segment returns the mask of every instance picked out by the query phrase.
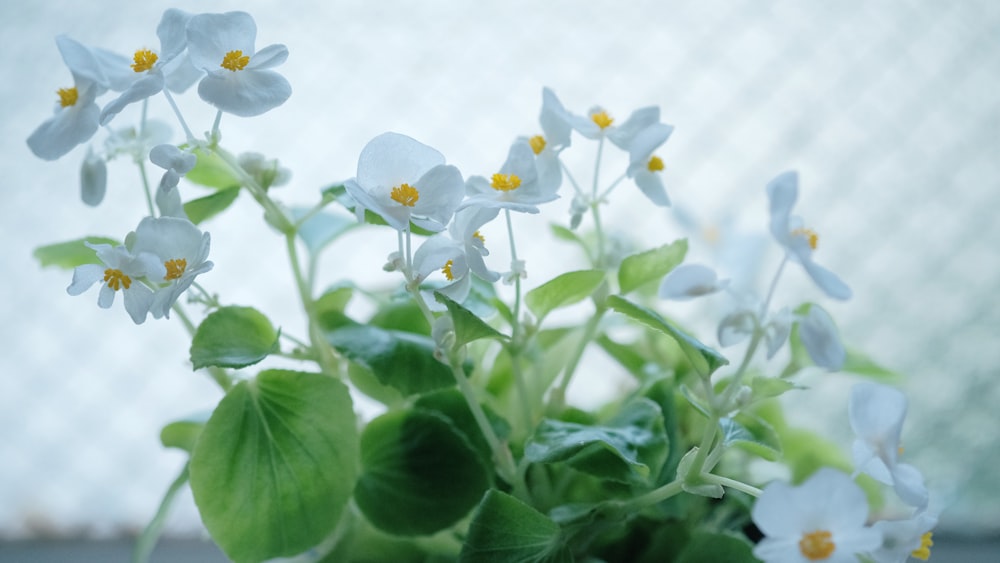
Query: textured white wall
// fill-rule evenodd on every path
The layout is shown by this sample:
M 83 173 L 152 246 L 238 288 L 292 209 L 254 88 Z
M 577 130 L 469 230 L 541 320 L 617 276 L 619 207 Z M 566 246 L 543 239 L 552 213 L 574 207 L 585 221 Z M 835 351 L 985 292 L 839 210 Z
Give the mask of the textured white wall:
M 987 1 L 954 3 L 591 1 L 263 2 L 82 2 L 41 0 L 0 4 L 3 133 L 0 139 L 0 239 L 5 243 L 0 311 L 0 536 L 80 533 L 108 535 L 141 528 L 184 459 L 158 446 L 157 431 L 165 422 L 213 407 L 220 395 L 207 378 L 185 365 L 188 342 L 178 324 L 151 321 L 136 328 L 121 309 L 99 310 L 93 292 L 74 299 L 66 295 L 67 273 L 39 269 L 29 253 L 37 246 L 90 234 L 121 235 L 134 227 L 144 207 L 136 173 L 127 162 L 112 162 L 108 199 L 96 210 L 79 203 L 77 176 L 83 148 L 52 164 L 34 159 L 23 140 L 49 113 L 56 89 L 69 84 L 53 40 L 58 33 L 124 53 L 157 43 L 154 30 L 163 9 L 172 5 L 191 11 L 248 10 L 258 19 L 258 45 L 286 43 L 291 57 L 280 69 L 295 90 L 288 104 L 257 119 L 224 119 L 225 145 L 279 157 L 295 176 L 280 196 L 289 203 L 311 203 L 321 185 L 353 175 L 361 147 L 376 134 L 393 129 L 435 146 L 467 175 L 489 173 L 500 164 L 514 135 L 535 133 L 542 86 L 551 86 L 574 112 L 600 103 L 620 117 L 643 105 L 660 105 L 664 121 L 678 127 L 663 151 L 671 199 L 703 222 L 766 236 L 765 182 L 781 170 L 797 168 L 804 182 L 798 209 L 823 236 L 818 260 L 848 279 L 857 296 L 846 304 L 829 303 L 795 270 L 783 282 L 779 303 L 820 300 L 841 324 L 846 340 L 909 376 L 906 387 L 912 398 L 906 450 L 941 495 L 951 527 L 998 528 L 997 422 L 1000 308 L 994 294 L 1000 286 L 998 207 L 1000 110 L 996 101 L 1000 4 Z M 285 269 L 281 239 L 262 227 L 254 205 L 242 200 L 230 215 L 210 224 L 216 268 L 203 282 L 230 303 L 253 304 L 296 333 L 301 320 Z M 649 248 L 684 234 L 672 211 L 652 210 L 631 186 L 622 186 L 605 214 L 607 222 Z M 813 377 L 814 391 L 796 396 L 795 419 L 847 444 L 846 376 Z M 330 281 L 347 276 L 385 285 L 394 281 L 379 269 L 393 241 L 364 231 L 330 253 L 321 270 Z M 551 259 L 552 248 L 521 243 L 534 284 L 564 267 Z M 209 129 L 213 114 L 191 92 L 179 101 L 195 132 Z M 198 531 L 197 513 L 187 498 L 171 521 L 175 533 Z M 545 231 L 545 220 L 520 219 L 522 240 Z M 568 198 L 551 205 L 547 219 L 564 221 Z M 169 120 L 165 103 L 158 97 L 149 111 Z M 581 402 L 595 391 L 584 383 L 573 390 Z M 692 252 L 710 257 L 708 244 L 699 241 Z M 770 271 L 778 256 L 767 254 L 761 267 Z M 583 148 L 573 158 L 584 164 L 591 155 Z M 122 125 L 137 116 L 130 110 L 117 119 Z

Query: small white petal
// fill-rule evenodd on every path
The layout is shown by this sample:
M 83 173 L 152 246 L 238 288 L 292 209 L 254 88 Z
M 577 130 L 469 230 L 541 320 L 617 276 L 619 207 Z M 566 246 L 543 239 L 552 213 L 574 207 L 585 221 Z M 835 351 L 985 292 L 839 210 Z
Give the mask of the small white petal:
M 55 160 L 66 154 L 78 145 L 90 139 L 96 132 L 99 126 L 98 119 L 100 111 L 96 104 L 92 103 L 86 104 L 80 99 L 75 106 L 64 108 L 40 125 L 27 139 L 28 146 L 36 156 L 45 160 Z
M 624 122 L 619 125 L 613 125 L 609 130 L 607 134 L 609 140 L 618 147 L 628 151 L 629 146 L 640 132 L 660 121 L 660 111 L 658 107 L 653 106 L 636 109 Z
M 698 264 L 684 264 L 673 269 L 662 281 L 659 288 L 659 296 L 664 299 L 686 300 L 714 293 L 725 287 L 727 280 L 719 280 L 714 270 L 706 266 Z
M 101 157 L 94 154 L 92 150 L 88 151 L 81 168 L 81 197 L 83 202 L 90 206 L 96 206 L 101 203 L 106 193 L 107 179 L 107 170 L 105 160 Z
M 117 98 L 108 103 L 100 113 L 100 125 L 106 125 L 126 107 L 131 104 L 146 99 L 164 89 L 164 75 L 160 72 L 152 71 L 146 73 L 139 79 L 134 82 Z
M 73 274 L 71 283 L 67 288 L 67 294 L 75 296 L 81 294 L 91 287 L 96 282 L 103 279 L 105 267 L 97 264 L 85 264 L 75 268 Z
M 717 337 L 721 347 L 727 347 L 737 344 L 747 339 L 754 331 L 757 323 L 755 313 L 745 310 L 740 310 L 729 314 L 721 321 L 717 331 Z
M 195 66 L 210 72 L 218 70 L 227 52 L 239 50 L 246 56 L 253 56 L 256 36 L 256 25 L 252 17 L 244 12 L 229 12 L 222 14 L 201 14 L 193 16 L 188 23 L 187 28 L 188 51 Z
M 240 71 L 208 74 L 199 82 L 198 91 L 200 97 L 220 110 L 241 117 L 253 117 L 264 113 L 283 104 L 291 95 L 291 86 L 283 76 L 271 70 L 249 70 L 245 69 Z
M 810 260 L 800 260 L 805 270 L 814 281 L 826 294 L 835 299 L 842 300 L 847 300 L 852 296 L 852 292 L 849 286 L 845 283 L 834 273 Z
M 816 305 L 812 305 L 804 318 L 800 320 L 798 326 L 800 340 L 815 364 L 831 371 L 837 371 L 842 367 L 846 357 L 846 353 L 833 320 L 825 310 Z
M 646 197 L 656 205 L 662 207 L 666 207 L 670 206 L 670 201 L 663 184 L 661 176 L 659 172 L 652 172 L 644 168 L 634 175 L 634 181 Z

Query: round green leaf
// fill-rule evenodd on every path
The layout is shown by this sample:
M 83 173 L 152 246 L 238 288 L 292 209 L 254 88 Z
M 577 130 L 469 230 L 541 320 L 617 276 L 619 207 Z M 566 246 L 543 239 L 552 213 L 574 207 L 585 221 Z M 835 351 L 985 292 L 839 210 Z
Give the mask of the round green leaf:
M 455 385 L 454 377 L 450 368 L 435 358 L 433 341 L 428 337 L 400 331 L 382 329 L 374 326 L 347 325 L 327 333 L 327 340 L 339 352 L 349 359 L 371 370 L 380 383 L 391 386 L 407 396 Z
M 190 354 L 194 369 L 210 366 L 238 368 L 257 363 L 278 349 L 278 334 L 267 317 L 255 309 L 248 307 L 224 307 L 215 311 L 203 320 L 193 339 Z
M 559 525 L 530 506 L 507 494 L 491 489 L 483 499 L 470 526 L 468 536 L 459 558 L 460 563 L 570 563 L 574 558 L 562 543 Z
M 476 504 L 489 486 L 489 476 L 477 453 L 463 435 L 441 415 L 426 411 L 414 410 L 390 412 L 370 422 L 361 435 L 361 450 L 363 473 L 354 491 L 355 501 L 367 518 L 378 528 L 396 535 L 418 535 L 431 534 L 450 526 L 467 514 Z
M 90 236 L 79 239 L 39 247 L 34 250 L 33 255 L 39 262 L 42 267 L 55 266 L 65 269 L 72 269 L 83 264 L 101 264 L 94 250 L 88 247 L 83 243 L 117 245 L 121 242 L 108 237 Z
M 584 270 L 564 273 L 525 294 L 525 302 L 528 308 L 540 319 L 544 318 L 550 311 L 579 302 L 594 293 L 604 280 L 605 273 L 600 270 Z
M 266 370 L 252 380 L 238 383 L 222 400 L 203 429 L 191 457 L 191 485 L 195 500 L 206 528 L 228 557 L 235 561 L 257 561 L 300 553 L 316 545 L 331 532 L 350 496 L 356 477 L 358 453 L 356 422 L 348 390 L 342 383 L 325 375 L 281 370 Z
M 661 279 L 683 261 L 688 247 L 686 239 L 682 239 L 671 244 L 662 246 L 648 251 L 631 255 L 622 260 L 618 273 L 619 285 L 623 294 L 628 293 L 647 283 Z

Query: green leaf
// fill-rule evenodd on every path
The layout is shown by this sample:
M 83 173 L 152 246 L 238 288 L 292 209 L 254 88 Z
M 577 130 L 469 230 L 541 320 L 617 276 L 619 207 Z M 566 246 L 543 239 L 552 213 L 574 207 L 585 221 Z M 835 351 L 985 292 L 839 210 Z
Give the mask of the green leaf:
M 596 338 L 596 342 L 611 358 L 615 360 L 624 367 L 632 374 L 641 379 L 644 374 L 644 369 L 648 364 L 646 358 L 636 351 L 635 347 L 617 342 L 607 336 L 602 334 Z
M 722 366 L 729 363 L 726 358 L 676 327 L 654 311 L 631 302 L 617 295 L 608 296 L 607 304 L 613 309 L 647 326 L 672 337 L 678 344 L 696 372 L 702 377 L 706 377 Z
M 345 217 L 321 211 L 314 214 L 307 219 L 298 227 L 297 234 L 302 239 L 311 255 L 316 256 L 324 248 L 345 233 L 356 227 L 358 223 L 352 218 Z M 306 208 L 292 208 L 290 213 L 297 222 L 313 210 Z
M 682 262 L 686 254 L 688 246 L 686 239 L 682 239 L 668 245 L 661 246 L 651 250 L 626 257 L 619 266 L 618 279 L 622 294 L 626 294 L 649 282 L 662 279 L 669 272 Z
M 793 389 L 801 389 L 803 388 L 784 379 L 769 377 L 758 376 L 753 378 L 750 385 L 752 392 L 752 397 L 754 401 L 777 397 Z
M 394 330 L 417 334 L 426 336 L 430 334 L 431 327 L 419 306 L 408 294 L 400 298 L 394 298 L 387 303 L 383 304 L 369 320 L 370 325 L 389 330 Z
M 354 491 L 355 501 L 370 522 L 383 531 L 399 535 L 423 535 L 433 533 L 453 525 L 473 508 L 489 485 L 489 475 L 478 454 L 457 429 L 443 416 L 429 411 L 413 410 L 391 412 L 376 418 L 367 425 L 361 435 L 361 453 L 363 472 Z
M 658 405 L 649 399 L 640 398 L 623 407 L 619 414 L 605 426 L 592 426 L 547 419 L 543 420 L 525 446 L 525 457 L 533 462 L 540 463 L 564 462 L 577 470 L 606 479 L 624 483 L 643 482 L 658 470 L 666 459 L 668 448 L 662 412 Z
M 496 490 L 489 490 L 483 499 L 470 526 L 466 540 L 459 558 L 459 563 L 571 563 L 574 559 L 560 539 L 560 530 L 557 524 L 530 506 L 510 495 Z
M 564 273 L 525 294 L 525 302 L 527 306 L 539 321 L 547 315 L 552 310 L 579 302 L 594 293 L 604 280 L 605 273 L 600 270 L 584 270 Z
M 725 417 L 719 420 L 719 424 L 722 431 L 724 446 L 735 446 L 750 452 L 768 461 L 777 461 L 781 456 L 781 443 L 777 433 L 769 424 L 760 418 L 747 413 L 741 413 L 734 418 Z
M 278 349 L 279 334 L 265 315 L 250 307 L 241 307 L 231 306 L 217 309 L 202 321 L 193 339 L 190 351 L 191 360 L 195 369 L 211 366 L 239 368 L 257 363 Z
M 901 375 L 876 363 L 870 358 L 859 351 L 848 348 L 846 354 L 844 365 L 841 367 L 841 371 L 857 374 L 881 383 L 890 384 L 898 384 L 904 379 Z
M 236 199 L 240 192 L 239 187 L 233 187 L 219 190 L 209 195 L 189 201 L 183 205 L 184 210 L 190 221 L 196 225 L 220 213 L 229 207 Z
M 92 244 L 109 244 L 113 246 L 121 245 L 119 241 L 111 238 L 98 236 L 90 236 L 70 241 L 42 246 L 35 249 L 33 255 L 39 262 L 41 267 L 55 266 L 65 269 L 71 269 L 86 264 L 101 264 L 102 262 L 98 259 L 94 250 L 85 246 L 85 242 Z
M 169 448 L 177 448 L 185 451 L 191 453 L 193 450 L 205 424 L 204 420 L 197 421 L 193 420 L 182 420 L 172 422 L 163 427 L 160 434 L 160 440 L 163 446 Z
M 194 153 L 197 157 L 197 162 L 194 168 L 183 176 L 189 181 L 203 186 L 226 190 L 224 189 L 239 188 L 242 184 L 226 162 L 215 153 L 196 148 Z
M 723 533 L 695 532 L 677 559 L 677 563 L 697 563 L 714 562 L 737 563 L 759 563 L 758 559 L 752 555 L 752 548 L 747 540 Z
M 469 442 L 479 454 L 482 461 L 487 464 L 491 464 L 493 459 L 493 452 L 489 444 L 479 427 L 475 417 L 461 392 L 454 388 L 449 388 L 421 396 L 414 405 L 415 408 L 427 411 L 432 411 L 446 418 Z M 498 415 L 487 405 L 481 405 L 496 436 L 502 441 L 507 439 L 512 431 L 508 422 Z
M 434 342 L 428 337 L 399 331 L 387 330 L 372 326 L 356 325 L 342 327 L 327 333 L 327 339 L 334 348 L 350 360 L 371 370 L 380 383 L 393 387 L 407 396 L 455 385 L 454 377 L 450 368 L 436 359 L 434 352 Z
M 499 340 L 509 339 L 470 311 L 440 292 L 434 292 L 435 299 L 446 306 L 452 318 L 456 339 L 455 347 L 460 347 L 470 342 L 483 338 L 493 338 Z
M 358 461 L 358 441 L 352 403 L 347 387 L 327 375 L 280 370 L 267 370 L 260 373 L 254 380 L 241 382 L 231 389 L 219 404 L 206 425 L 191 457 L 191 487 L 203 522 L 214 540 L 231 559 L 238 562 L 257 561 L 300 553 L 320 543 L 334 528 L 354 486 Z

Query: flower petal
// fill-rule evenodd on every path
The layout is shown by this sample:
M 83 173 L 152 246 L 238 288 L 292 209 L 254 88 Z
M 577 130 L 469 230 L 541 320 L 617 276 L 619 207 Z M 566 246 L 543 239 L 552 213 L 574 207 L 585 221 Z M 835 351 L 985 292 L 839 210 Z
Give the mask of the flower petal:
M 101 112 L 100 117 L 100 125 L 106 125 L 128 105 L 146 99 L 163 90 L 164 84 L 164 75 L 160 72 L 153 71 L 146 73 L 140 78 L 134 82 L 118 97 L 107 104 Z
M 287 60 L 288 55 L 288 51 L 286 46 L 282 44 L 274 44 L 264 48 L 257 52 L 251 59 L 246 69 L 266 69 L 281 65 Z
M 413 184 L 431 168 L 445 163 L 445 158 L 440 152 L 408 136 L 388 131 L 376 137 L 367 143 L 360 154 L 356 182 L 368 191 L 381 187 L 387 190 L 404 183 Z
M 779 243 L 785 245 L 790 236 L 789 217 L 798 195 L 798 176 L 796 171 L 787 171 L 779 175 L 770 181 L 766 187 L 770 206 L 770 230 Z
M 107 179 L 107 170 L 105 160 L 99 156 L 95 155 L 92 149 L 88 149 L 88 151 L 81 168 L 81 199 L 87 205 L 92 206 L 96 206 L 101 203 L 106 193 Z
M 274 71 L 245 69 L 241 71 L 208 74 L 199 82 L 198 91 L 200 97 L 220 110 L 241 117 L 253 117 L 264 113 L 284 103 L 291 95 L 291 86 L 284 77 Z
M 805 317 L 800 320 L 798 326 L 801 342 L 816 365 L 831 371 L 838 371 L 843 365 L 846 357 L 846 353 L 833 320 L 827 312 L 817 305 L 811 305 Z
M 848 300 L 852 295 L 852 291 L 848 285 L 844 282 L 834 273 L 810 260 L 800 260 L 803 267 L 816 284 L 830 297 L 839 300 Z
M 66 154 L 78 145 L 90 139 L 96 132 L 99 126 L 98 120 L 100 113 L 98 106 L 93 103 L 84 105 L 80 101 L 78 104 L 61 110 L 40 125 L 27 139 L 28 146 L 36 156 L 45 160 L 55 160 Z
M 663 278 L 659 288 L 659 296 L 664 299 L 687 300 L 716 292 L 725 287 L 727 281 L 718 279 L 716 272 L 709 267 L 699 264 L 684 264 L 675 268 Z
M 229 12 L 221 14 L 201 14 L 193 16 L 188 23 L 187 28 L 188 51 L 195 66 L 210 72 L 219 70 L 225 54 L 238 49 L 246 56 L 253 56 L 256 36 L 256 25 L 252 17 L 244 12 Z

